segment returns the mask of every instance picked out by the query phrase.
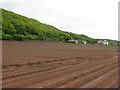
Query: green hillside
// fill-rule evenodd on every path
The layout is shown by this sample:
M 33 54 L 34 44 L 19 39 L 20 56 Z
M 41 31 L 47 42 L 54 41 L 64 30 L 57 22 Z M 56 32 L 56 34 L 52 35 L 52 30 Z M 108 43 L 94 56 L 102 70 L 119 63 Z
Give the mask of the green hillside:
M 21 41 L 26 40 L 33 40 L 48 41 L 65 42 L 67 42 L 67 40 L 72 39 L 79 40 L 79 42 L 82 42 L 83 40 L 89 42 L 87 43 L 93 44 L 97 42 L 98 41 L 97 39 L 93 39 L 87 36 L 83 35 L 79 35 L 74 33 L 62 31 L 55 27 L 47 24 L 42 23 L 34 19 L 25 17 L 25 16 L 20 15 L 10 11 L 3 9 L 2 10 L 2 20 L 1 19 L 1 12 L 0 15 L 0 22 L 2 21 L 2 27 L 1 26 L 1 22 L 0 25 L 0 34 L 2 29 L 2 39 L 5 40 L 17 40 Z

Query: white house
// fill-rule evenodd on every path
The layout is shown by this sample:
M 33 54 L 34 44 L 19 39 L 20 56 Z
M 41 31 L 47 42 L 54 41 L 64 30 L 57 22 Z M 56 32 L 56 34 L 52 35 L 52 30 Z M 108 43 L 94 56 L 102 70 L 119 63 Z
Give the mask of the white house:
M 87 44 L 87 42 L 85 41 L 82 42 L 85 44 Z
M 96 43 L 100 44 L 104 44 L 108 45 L 109 44 L 107 40 L 102 40 L 104 41 L 101 40 Z

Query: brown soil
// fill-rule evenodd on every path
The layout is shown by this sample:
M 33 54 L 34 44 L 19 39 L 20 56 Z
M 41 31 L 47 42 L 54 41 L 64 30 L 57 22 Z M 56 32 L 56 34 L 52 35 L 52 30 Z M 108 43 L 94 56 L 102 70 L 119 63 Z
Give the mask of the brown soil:
M 2 49 L 3 49 L 2 61 L 3 65 L 2 74 L 3 75 L 2 82 L 3 88 L 114 88 L 118 87 L 118 55 L 117 57 L 118 52 L 117 47 L 113 46 L 107 46 L 87 45 L 65 43 L 45 42 L 35 41 L 3 41 L 3 45 Z

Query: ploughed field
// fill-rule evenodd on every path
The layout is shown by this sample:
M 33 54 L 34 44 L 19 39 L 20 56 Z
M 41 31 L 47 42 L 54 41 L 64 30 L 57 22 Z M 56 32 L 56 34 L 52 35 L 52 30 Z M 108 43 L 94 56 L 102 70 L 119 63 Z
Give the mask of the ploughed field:
M 2 82 L 3 88 L 114 88 L 118 87 L 118 48 L 114 46 L 84 45 L 77 44 L 63 43 L 48 42 L 32 41 L 3 41 L 3 45 L 2 50 L 3 48 L 3 52 L 2 59 L 3 57 L 2 64 L 3 62 L 2 75 L 3 75 Z

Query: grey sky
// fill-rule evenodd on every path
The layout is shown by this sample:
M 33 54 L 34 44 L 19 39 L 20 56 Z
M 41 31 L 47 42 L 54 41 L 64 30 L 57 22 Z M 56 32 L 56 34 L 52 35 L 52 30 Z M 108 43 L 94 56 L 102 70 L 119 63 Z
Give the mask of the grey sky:
M 102 38 L 113 39 L 117 40 L 118 38 L 118 1 L 120 0 L 2 0 L 0 3 L 1 8 L 7 9 L 25 16 L 39 20 L 41 22 L 49 24 L 54 26 L 64 31 L 69 31 L 74 33 L 83 34 L 84 34 L 93 38 Z

